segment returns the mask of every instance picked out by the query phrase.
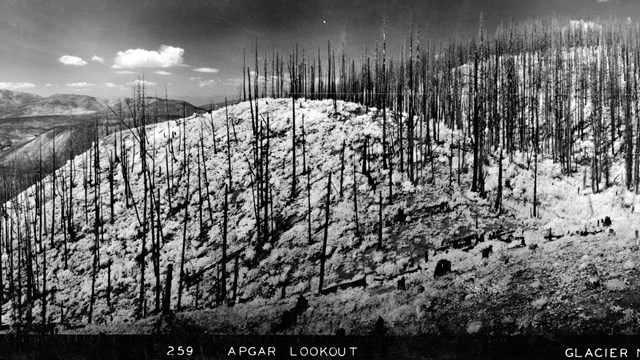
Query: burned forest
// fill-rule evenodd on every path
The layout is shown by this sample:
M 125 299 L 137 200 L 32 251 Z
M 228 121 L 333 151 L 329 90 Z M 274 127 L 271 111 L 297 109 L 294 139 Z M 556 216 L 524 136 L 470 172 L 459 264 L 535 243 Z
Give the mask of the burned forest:
M 44 163 L 28 176 L 18 176 L 17 166 L 0 173 L 0 323 L 2 331 L 48 331 L 54 328 L 65 332 L 156 333 L 178 325 L 223 334 L 457 334 L 636 333 L 640 330 L 637 294 L 639 254 L 637 196 L 640 179 L 640 25 L 629 21 L 550 18 L 503 24 L 489 34 L 481 15 L 474 36 L 440 41 L 431 39 L 428 29 L 413 23 L 399 42 L 391 43 L 383 20 L 376 41 L 355 55 L 341 43 L 330 41 L 318 49 L 292 43 L 287 53 L 256 43 L 248 44 L 238 74 L 242 79 L 236 96 L 205 110 L 194 107 L 175 112 L 151 102 L 144 80 L 135 85 L 132 96 L 111 109 L 107 118 L 94 120 L 86 146 L 79 152 L 54 136 L 32 164 Z

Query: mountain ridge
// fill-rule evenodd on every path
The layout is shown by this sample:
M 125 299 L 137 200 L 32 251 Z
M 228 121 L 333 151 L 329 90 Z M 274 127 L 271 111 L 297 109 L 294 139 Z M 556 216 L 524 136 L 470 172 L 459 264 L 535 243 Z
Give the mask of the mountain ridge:
M 55 94 L 45 97 L 26 92 L 20 92 L 9 90 L 0 90 L 0 118 L 7 118 L 46 115 L 77 115 L 92 114 L 107 110 L 106 100 L 102 100 L 92 96 L 72 94 Z
M 76 94 L 62 93 L 57 93 L 46 97 L 27 92 L 22 92 L 10 90 L 0 90 L 0 119 L 25 117 L 63 115 L 84 115 L 101 114 L 111 113 L 110 109 L 120 102 L 125 102 L 126 98 L 111 99 L 99 98 L 93 96 Z M 187 116 L 194 112 L 200 112 L 209 111 L 203 106 L 196 106 L 185 100 L 173 99 L 166 99 L 161 97 L 147 96 L 145 98 L 150 106 L 155 102 L 160 103 L 160 112 L 165 113 L 165 104 L 169 106 L 169 113 L 177 115 L 179 111 L 186 110 L 187 115 L 181 113 L 181 116 Z

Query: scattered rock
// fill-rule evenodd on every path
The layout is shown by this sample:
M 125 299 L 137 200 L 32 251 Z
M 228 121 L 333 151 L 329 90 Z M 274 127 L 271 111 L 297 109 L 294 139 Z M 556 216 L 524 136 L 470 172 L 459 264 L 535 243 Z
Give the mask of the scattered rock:
M 538 312 L 533 316 L 532 322 L 536 325 L 533 326 L 537 326 L 538 324 L 542 319 L 544 315 L 544 312 L 542 311 Z
M 592 315 L 594 319 L 599 320 L 603 320 L 607 318 L 609 314 L 606 308 L 599 308 L 594 310 Z
M 426 317 L 429 311 L 427 304 L 423 303 L 421 303 L 416 306 L 416 315 L 418 319 L 422 319 Z
M 11 146 L 11 142 L 9 139 L 0 137 L 0 150 L 2 150 L 6 148 L 10 148 Z
M 542 285 L 541 284 L 539 280 L 535 280 L 530 286 L 535 289 L 537 289 L 541 288 Z
M 628 260 L 623 264 L 623 268 L 626 270 L 630 270 L 635 268 L 635 264 L 632 260 Z
M 634 315 L 635 311 L 632 309 L 626 309 L 622 311 L 622 312 L 624 316 L 622 321 L 620 322 L 625 323 L 626 323 L 630 322 L 634 320 Z
M 541 309 L 547 304 L 548 300 L 546 297 L 543 297 L 533 301 L 531 304 L 534 308 L 539 309 Z
M 519 329 L 525 329 L 531 326 L 531 320 L 530 315 L 525 314 L 525 315 L 520 316 L 516 321 L 516 324 Z
M 612 225 L 612 221 L 610 217 L 608 216 L 606 216 L 603 221 L 603 225 L 604 227 L 608 227 Z
M 511 316 L 507 315 L 501 320 L 502 324 L 506 325 L 510 325 L 515 323 L 515 319 Z
M 470 334 L 477 334 L 481 329 L 483 325 L 481 321 L 472 321 L 468 324 L 467 329 L 467 333 Z
M 606 282 L 606 288 L 610 291 L 622 291 L 626 289 L 626 286 L 623 281 L 622 281 L 618 279 L 611 279 Z
M 587 289 L 594 289 L 600 286 L 600 279 L 598 271 L 595 265 L 591 264 L 587 266 L 587 273 L 588 273 L 586 285 Z

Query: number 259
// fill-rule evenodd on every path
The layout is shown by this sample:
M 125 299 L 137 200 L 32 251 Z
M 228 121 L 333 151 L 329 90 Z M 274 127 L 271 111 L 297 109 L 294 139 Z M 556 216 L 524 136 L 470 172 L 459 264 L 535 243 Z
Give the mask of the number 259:
M 179 356 L 183 356 L 185 355 L 190 356 L 193 354 L 193 350 L 191 346 L 184 347 L 182 346 L 175 347 L 173 346 L 168 346 L 169 349 L 167 353 L 167 356 L 172 356 L 176 355 Z

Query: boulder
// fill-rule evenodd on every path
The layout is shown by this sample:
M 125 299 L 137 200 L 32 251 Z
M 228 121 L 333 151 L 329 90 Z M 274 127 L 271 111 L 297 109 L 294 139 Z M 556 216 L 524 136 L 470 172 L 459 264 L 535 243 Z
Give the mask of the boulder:
M 477 334 L 481 329 L 483 325 L 481 321 L 472 321 L 468 324 L 467 329 L 467 333 L 470 334 Z

